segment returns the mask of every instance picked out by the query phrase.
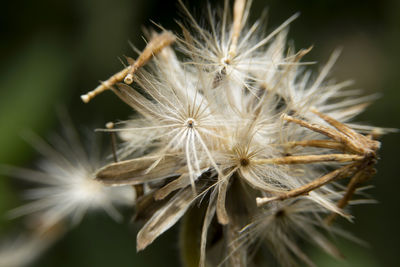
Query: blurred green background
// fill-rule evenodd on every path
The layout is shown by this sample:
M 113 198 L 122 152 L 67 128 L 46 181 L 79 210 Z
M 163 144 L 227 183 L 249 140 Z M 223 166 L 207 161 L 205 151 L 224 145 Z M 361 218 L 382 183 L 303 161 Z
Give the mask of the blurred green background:
M 31 165 L 35 158 L 35 152 L 20 136 L 21 132 L 30 129 L 42 136 L 46 136 L 60 127 L 55 110 L 60 106 L 66 107 L 76 125 L 92 129 L 102 127 L 107 121 L 127 118 L 131 110 L 108 91 L 85 106 L 78 96 L 97 86 L 98 80 L 107 78 L 121 68 L 118 56 L 133 55 L 128 40 L 140 49 L 144 47 L 141 26 L 152 26 L 150 19 L 170 29 L 178 29 L 174 19 L 179 18 L 181 13 L 175 0 L 62 0 L 58 1 L 41 0 L 37 1 L 13 1 L 3 2 L 0 17 L 1 42 L 0 49 L 0 162 L 16 165 Z M 296 48 L 315 46 L 306 59 L 321 62 L 314 69 L 321 67 L 335 48 L 342 47 L 343 52 L 331 76 L 340 81 L 352 79 L 356 82 L 354 88 L 362 88 L 367 93 L 380 92 L 382 97 L 356 120 L 384 127 L 400 127 L 400 8 L 400 1 L 394 0 L 307 0 L 253 0 L 253 21 L 267 6 L 269 10 L 268 24 L 270 30 L 299 10 L 302 14 L 290 27 L 289 39 L 294 43 Z M 398 266 L 398 260 L 400 231 L 399 194 L 400 182 L 396 168 L 400 150 L 398 134 L 391 134 L 382 138 L 383 146 L 380 152 L 381 159 L 377 167 L 379 172 L 370 183 L 377 187 L 369 191 L 380 203 L 375 205 L 360 206 L 353 209 L 356 219 L 354 224 L 344 222 L 342 226 L 370 244 L 369 249 L 341 240 L 337 241 L 349 263 L 334 261 L 319 251 L 309 250 L 316 262 L 321 266 Z M 86 217 L 82 224 L 71 231 L 31 266 L 179 266 L 177 227 L 165 234 L 143 252 L 135 254 L 135 237 L 138 227 L 130 225 L 128 217 L 125 224 L 116 224 L 100 213 Z M 0 215 L 20 204 L 20 184 L 8 177 L 0 177 Z M 14 222 L 0 216 L 0 237 L 6 235 L 14 229 Z M 205 0 L 187 1 L 190 10 L 199 17 L 206 4 Z M 222 1 L 214 1 L 213 5 L 222 6 Z

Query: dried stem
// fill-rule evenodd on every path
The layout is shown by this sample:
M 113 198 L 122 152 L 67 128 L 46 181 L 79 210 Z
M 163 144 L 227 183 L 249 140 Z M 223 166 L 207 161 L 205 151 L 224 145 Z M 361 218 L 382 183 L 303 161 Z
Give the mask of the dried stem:
M 277 158 L 254 160 L 253 162 L 257 164 L 303 164 L 329 161 L 344 162 L 353 162 L 329 173 L 307 184 L 284 193 L 272 197 L 256 198 L 257 205 L 260 206 L 275 200 L 283 200 L 306 194 L 335 180 L 352 176 L 347 188 L 346 192 L 342 198 L 337 204 L 338 208 L 342 209 L 349 203 L 359 184 L 365 181 L 375 174 L 373 166 L 376 162 L 377 157 L 376 152 L 380 146 L 379 142 L 372 139 L 373 134 L 365 136 L 358 133 L 346 125 L 314 109 L 310 110 L 330 125 L 336 129 L 317 124 L 313 124 L 301 119 L 298 119 L 288 115 L 282 115 L 284 120 L 295 123 L 303 127 L 326 136 L 333 140 L 307 140 L 290 142 L 284 145 L 291 147 L 299 146 L 308 147 L 315 147 L 338 150 L 343 152 L 343 154 L 310 155 L 292 156 Z M 326 218 L 327 223 L 331 223 L 337 214 L 332 214 Z
M 344 195 L 339 201 L 336 206 L 341 209 L 345 208 L 350 201 L 356 190 L 359 186 L 362 183 L 366 181 L 374 175 L 376 171 L 372 168 L 370 168 L 370 169 L 358 171 L 351 179 L 347 187 L 346 193 Z M 331 213 L 325 220 L 326 224 L 331 224 L 337 216 L 337 214 L 335 213 Z
M 311 147 L 324 148 L 336 150 L 340 151 L 345 152 L 345 146 L 342 144 L 336 141 L 328 140 L 304 140 L 302 141 L 296 141 L 290 142 L 286 145 L 289 147 L 294 147 L 298 146 L 307 147 Z
M 340 143 L 344 143 L 344 137 L 337 131 L 333 129 L 331 129 L 325 126 L 314 124 L 309 123 L 303 120 L 294 118 L 294 117 L 284 114 L 282 117 L 283 119 L 297 124 L 305 128 L 307 128 L 313 131 L 324 135 Z
M 109 89 L 115 84 L 122 81 L 128 73 L 129 69 L 129 67 L 127 67 L 115 74 L 105 81 L 101 81 L 99 85 L 93 90 L 87 93 L 88 94 L 81 95 L 81 98 L 84 103 L 88 103 L 91 100 L 96 96 Z
M 140 68 L 147 64 L 150 59 L 155 55 L 159 53 L 163 48 L 170 45 L 174 42 L 176 37 L 171 33 L 167 31 L 163 31 L 162 33 L 158 34 L 154 34 L 152 38 L 145 48 L 136 61 L 130 60 L 133 61 L 130 66 L 127 67 L 115 74 L 105 81 L 103 82 L 93 90 L 81 96 L 82 102 L 87 103 L 91 100 L 96 96 L 107 90 L 111 89 L 111 87 L 117 83 L 124 81 L 127 84 L 131 84 L 133 81 L 133 74 Z
M 114 162 L 118 162 L 118 159 L 116 151 L 117 146 L 116 135 L 115 137 L 115 132 L 110 132 L 111 140 L 112 151 Z M 106 128 L 109 129 L 113 129 L 114 127 L 114 123 L 112 122 L 110 122 L 106 124 Z
M 322 186 L 335 180 L 347 177 L 353 171 L 351 171 L 355 164 L 349 164 L 331 172 L 305 185 L 281 194 L 272 197 L 258 198 L 256 200 L 258 206 L 261 206 L 275 200 L 283 200 L 307 194 L 312 191 Z
M 339 162 L 347 162 L 358 161 L 364 158 L 358 155 L 344 154 L 324 154 L 320 155 L 311 155 L 289 156 L 276 158 L 264 159 L 252 160 L 252 163 L 257 164 L 306 164 L 322 162 L 328 162 L 332 161 Z
M 241 30 L 242 30 L 242 21 L 245 8 L 245 6 L 246 0 L 235 0 L 233 12 L 234 12 L 233 27 L 231 39 L 231 44 L 229 50 L 229 58 L 232 59 L 236 54 L 237 45 Z
M 176 37 L 171 32 L 165 31 L 160 34 L 155 34 L 145 48 L 136 61 L 131 64 L 128 68 L 128 72 L 123 81 L 127 84 L 131 84 L 133 81 L 133 75 L 136 71 L 147 63 L 152 57 L 160 52 L 164 48 L 170 45 L 175 41 Z

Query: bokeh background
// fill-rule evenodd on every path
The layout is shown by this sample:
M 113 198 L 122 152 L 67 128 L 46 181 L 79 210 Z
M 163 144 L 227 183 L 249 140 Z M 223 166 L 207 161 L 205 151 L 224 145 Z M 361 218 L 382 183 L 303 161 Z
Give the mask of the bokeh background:
M 143 48 L 142 26 L 150 27 L 152 20 L 170 29 L 178 29 L 174 20 L 181 17 L 177 2 L 172 0 L 40 0 L 36 1 L 2 1 L 0 16 L 0 162 L 14 165 L 31 166 L 37 155 L 30 145 L 21 138 L 21 133 L 29 129 L 44 137 L 60 128 L 56 110 L 61 106 L 66 108 L 78 128 L 83 127 L 91 129 L 103 127 L 107 121 L 127 118 L 131 110 L 108 91 L 88 104 L 83 104 L 78 96 L 95 87 L 100 79 L 106 79 L 121 68 L 119 56 L 134 55 L 128 43 L 130 41 L 139 48 Z M 267 6 L 269 11 L 268 22 L 270 31 L 296 12 L 301 11 L 301 17 L 291 24 L 289 38 L 297 48 L 315 46 L 305 60 L 316 60 L 320 63 L 312 68 L 318 70 L 336 47 L 344 48 L 331 76 L 340 81 L 353 79 L 356 84 L 352 87 L 364 89 L 366 93 L 380 93 L 381 97 L 364 113 L 356 120 L 378 126 L 400 128 L 400 0 L 253 0 L 253 21 Z M 356 219 L 354 224 L 343 222 L 343 227 L 369 243 L 370 247 L 363 247 L 341 239 L 337 242 L 348 262 L 332 260 L 319 251 L 309 248 L 312 257 L 321 266 L 398 266 L 400 229 L 400 184 L 398 162 L 400 155 L 399 134 L 390 134 L 382 138 L 383 146 L 380 152 L 381 159 L 377 167 L 378 173 L 371 182 L 376 187 L 369 191 L 380 203 L 353 208 Z M 129 224 L 129 216 L 124 224 L 116 224 L 101 212 L 86 217 L 82 224 L 75 228 L 42 255 L 32 266 L 179 266 L 177 226 L 170 230 L 143 252 L 137 254 L 135 248 L 135 235 L 139 227 Z M 0 179 L 0 238 L 16 230 L 16 221 L 9 221 L 3 214 L 7 211 L 21 204 L 21 183 L 3 175 Z M 206 0 L 186 1 L 190 9 L 199 17 L 206 4 Z M 222 1 L 214 1 L 213 5 L 222 6 Z

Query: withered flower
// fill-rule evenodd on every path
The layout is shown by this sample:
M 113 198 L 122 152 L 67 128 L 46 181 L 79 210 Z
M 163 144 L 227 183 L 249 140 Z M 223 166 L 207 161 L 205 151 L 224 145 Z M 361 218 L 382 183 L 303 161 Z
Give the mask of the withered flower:
M 226 1 L 222 13 L 215 12 L 208 6 L 208 27 L 202 28 L 183 5 L 190 27 L 181 25 L 183 36 L 176 36 L 163 29 L 161 33 L 152 33 L 148 44 L 136 61 L 130 59 L 130 65 L 101 85 L 102 89 L 110 89 L 137 112 L 134 119 L 121 123 L 117 128 L 105 131 L 117 132 L 122 140 L 118 154 L 124 160 L 105 166 L 97 172 L 97 179 L 107 185 L 114 186 L 132 185 L 144 195 L 137 200 L 136 218 L 143 218 L 146 222 L 137 237 L 137 249 L 142 250 L 173 225 L 189 210 L 197 210 L 204 218 L 199 248 L 199 266 L 225 264 L 229 266 L 250 266 L 252 261 L 251 244 L 267 240 L 269 247 L 283 265 L 292 265 L 291 254 L 295 255 L 309 265 L 313 264 L 295 243 L 298 236 L 311 240 L 334 256 L 340 254 L 315 228 L 323 228 L 333 231 L 329 223 L 338 215 L 351 219 L 345 208 L 361 183 L 372 176 L 380 143 L 375 139 L 385 130 L 347 122 L 365 109 L 374 96 L 355 97 L 358 92 L 346 90 L 350 82 L 336 84 L 326 79 L 339 53 L 335 52 L 316 78 L 312 79 L 309 71 L 305 71 L 305 66 L 312 63 L 300 61 L 312 48 L 297 51 L 285 47 L 288 24 L 298 16 L 293 16 L 265 37 L 260 29 L 262 18 L 249 26 L 247 22 L 251 1 L 235 0 L 232 15 Z M 223 235 L 211 244 L 207 244 L 209 229 L 220 229 Z M 214 259 L 205 252 L 219 249 L 224 256 Z M 346 192 L 335 182 L 341 179 L 349 179 Z M 179 55 L 172 49 L 175 44 Z

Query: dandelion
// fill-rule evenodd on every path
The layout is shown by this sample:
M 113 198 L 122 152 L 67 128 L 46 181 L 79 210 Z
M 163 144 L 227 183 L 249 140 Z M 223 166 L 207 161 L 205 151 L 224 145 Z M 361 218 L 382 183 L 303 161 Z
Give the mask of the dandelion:
M 110 89 L 138 113 L 137 117 L 112 130 L 118 132 L 123 141 L 119 152 L 126 160 L 105 166 L 96 173 L 97 179 L 108 185 L 147 185 L 150 189 L 144 194 L 153 200 L 151 205 L 160 205 L 149 218 L 137 237 L 137 249 L 142 250 L 173 225 L 190 209 L 196 209 L 195 204 L 207 207 L 202 228 L 199 266 L 207 266 L 207 234 L 214 225 L 214 215 L 224 231 L 223 245 L 225 256 L 219 259 L 219 263 L 227 261 L 229 266 L 248 266 L 251 261 L 248 248 L 242 240 L 267 240 L 272 251 L 283 264 L 289 265 L 293 263 L 289 255 L 293 253 L 307 264 L 313 264 L 295 243 L 295 236 L 307 237 L 335 256 L 340 255 L 327 240 L 313 228 L 318 227 L 330 230 L 327 221 L 332 221 L 337 214 L 352 219 L 344 210 L 360 183 L 372 176 L 379 146 L 373 135 L 364 135 L 353 129 L 360 129 L 372 132 L 372 128 L 355 125 L 351 128 L 344 123 L 361 112 L 374 96 L 352 99 L 354 92 L 344 90 L 350 82 L 335 84 L 325 80 L 338 55 L 336 51 L 314 81 L 301 58 L 311 49 L 285 52 L 287 27 L 298 15 L 293 16 L 265 37 L 259 28 L 263 20 L 246 26 L 251 2 L 237 0 L 234 4 L 232 17 L 226 0 L 221 22 L 216 22 L 210 5 L 207 10 L 210 31 L 201 27 L 182 4 L 190 25 L 189 29 L 180 24 L 184 35 L 175 37 L 177 49 L 184 57 L 181 62 L 172 48 L 163 42 L 153 50 L 154 59 L 126 74 L 125 83 L 134 82 L 135 89 L 122 83 L 111 82 Z M 154 34 L 138 60 L 148 53 L 149 47 L 168 33 Z M 335 181 L 351 177 L 346 192 L 338 191 Z M 137 205 L 141 207 L 144 200 L 138 199 Z M 264 231 L 272 232 L 266 236 L 260 235 Z M 318 225 L 312 222 L 313 218 L 318 220 Z M 327 216 L 324 222 L 321 213 Z
M 134 201 L 134 193 L 131 188 L 112 188 L 106 187 L 94 178 L 94 172 L 101 164 L 96 154 L 89 156 L 80 143 L 72 128 L 65 128 L 65 138 L 55 136 L 53 146 L 32 134 L 28 136 L 44 158 L 39 162 L 38 170 L 34 170 L 7 166 L 2 166 L 1 171 L 35 184 L 34 188 L 25 191 L 25 197 L 29 202 L 10 211 L 8 217 L 13 218 L 24 216 L 28 226 L 29 233 L 13 242 L 13 249 L 0 248 L 0 255 L 7 255 L 0 260 L 1 266 L 22 266 L 34 259 L 52 243 L 58 239 L 71 227 L 79 223 L 87 212 L 94 210 L 103 210 L 116 221 L 121 221 L 122 216 L 116 209 L 115 205 L 132 205 Z
M 114 206 L 114 203 L 118 203 L 129 204 L 133 202 L 133 194 L 124 188 L 111 188 L 105 187 L 98 181 L 94 179 L 94 172 L 98 167 L 99 162 L 92 158 L 89 158 L 85 151 L 80 148 L 78 143 L 72 144 L 78 140 L 66 142 L 59 138 L 55 147 L 62 147 L 62 153 L 56 150 L 46 143 L 35 137 L 35 144 L 45 158 L 39 165 L 39 170 L 30 170 L 18 168 L 11 170 L 14 176 L 39 184 L 39 186 L 26 192 L 26 197 L 30 202 L 11 211 L 9 216 L 17 217 L 34 213 L 40 213 L 44 223 L 44 228 L 50 227 L 62 221 L 66 220 L 70 223 L 75 224 L 79 223 L 87 211 L 94 209 L 102 209 L 115 220 L 120 220 L 121 216 Z
M 308 238 L 335 256 L 340 255 L 323 236 L 315 231 L 315 227 L 325 228 L 330 231 L 327 221 L 332 221 L 337 214 L 352 219 L 343 209 L 349 203 L 359 184 L 373 175 L 379 142 L 374 139 L 374 135 L 364 135 L 353 129 L 372 132 L 374 128 L 343 124 L 362 111 L 373 97 L 351 98 L 355 92 L 344 90 L 350 82 L 335 84 L 325 80 L 338 55 L 337 51 L 313 81 L 305 66 L 310 63 L 300 61 L 312 48 L 293 53 L 293 48 L 285 52 L 288 24 L 296 18 L 297 13 L 268 35 L 264 36 L 260 29 L 261 19 L 249 27 L 247 23 L 251 1 L 236 0 L 231 14 L 226 0 L 221 22 L 216 22 L 210 5 L 207 10 L 209 30 L 201 27 L 183 5 L 190 27 L 181 25 L 183 36 L 175 37 L 177 49 L 184 57 L 181 62 L 170 45 L 162 37 L 171 34 L 165 31 L 152 37 L 137 62 L 152 50 L 153 60 L 132 69 L 124 78 L 125 83 L 106 82 L 119 98 L 129 105 L 138 113 L 138 117 L 111 131 L 117 131 L 123 141 L 119 152 L 126 160 L 105 166 L 96 173 L 97 179 L 108 185 L 145 185 L 149 187 L 143 199 L 152 198 L 152 205 L 159 205 L 138 234 L 137 241 L 138 250 L 142 250 L 173 225 L 190 209 L 196 209 L 195 204 L 207 207 L 202 228 L 199 266 L 207 265 L 207 234 L 214 225 L 214 215 L 224 231 L 223 244 L 225 256 L 219 259 L 219 263 L 228 261 L 230 266 L 248 266 L 251 261 L 248 248 L 242 240 L 267 240 L 272 251 L 285 266 L 293 263 L 289 255 L 294 254 L 309 265 L 313 264 L 295 243 L 295 236 Z M 335 181 L 351 177 L 346 192 L 338 191 Z M 144 200 L 138 199 L 137 205 L 141 207 Z M 126 86 L 133 82 L 136 88 Z M 267 236 L 261 235 L 265 231 L 269 232 Z M 321 213 L 327 216 L 324 222 Z M 158 40 L 159 46 L 153 45 Z
M 102 83 L 94 90 L 80 97 L 86 103 L 105 90 L 112 90 L 118 98 L 131 107 L 134 113 L 132 118 L 99 130 L 119 137 L 118 148 L 114 142 L 114 162 L 94 167 L 80 149 L 77 153 L 64 148 L 61 154 L 44 145 L 42 150 L 49 158 L 39 172 L 20 170 L 20 175 L 45 185 L 29 194 L 33 202 L 13 211 L 16 216 L 38 211 L 48 226 L 64 221 L 77 223 L 89 209 L 103 209 L 116 220 L 120 217 L 113 205 L 117 202 L 128 203 L 134 200 L 125 197 L 124 190 L 135 188 L 136 194 L 134 220 L 144 220 L 144 225 L 137 235 L 137 251 L 143 250 L 188 213 L 198 213 L 202 221 L 196 266 L 265 266 L 267 262 L 256 262 L 256 255 L 266 244 L 271 253 L 282 266 L 294 266 L 297 259 L 310 266 L 314 264 L 296 242 L 302 238 L 320 247 L 334 257 L 340 257 L 340 253 L 322 233 L 343 233 L 331 224 L 337 215 L 352 220 L 346 207 L 360 190 L 360 185 L 374 174 L 380 143 L 376 138 L 389 130 L 349 123 L 351 119 L 363 111 L 376 96 L 357 97 L 358 91 L 347 89 L 351 82 L 336 83 L 326 79 L 340 52 L 335 51 L 325 66 L 314 78 L 302 59 L 312 48 L 296 51 L 286 44 L 289 24 L 299 16 L 294 15 L 266 36 L 262 30 L 263 18 L 250 25 L 248 21 L 251 1 L 235 0 L 231 13 L 228 0 L 220 13 L 207 9 L 208 24 L 203 27 L 192 16 L 185 6 L 181 4 L 189 26 L 179 23 L 183 34 L 174 34 L 160 27 L 161 31 L 151 33 L 147 44 L 136 60 L 128 58 L 128 66 Z M 197 226 L 185 225 L 186 229 L 197 233 Z M 222 20 L 216 21 L 217 13 Z

